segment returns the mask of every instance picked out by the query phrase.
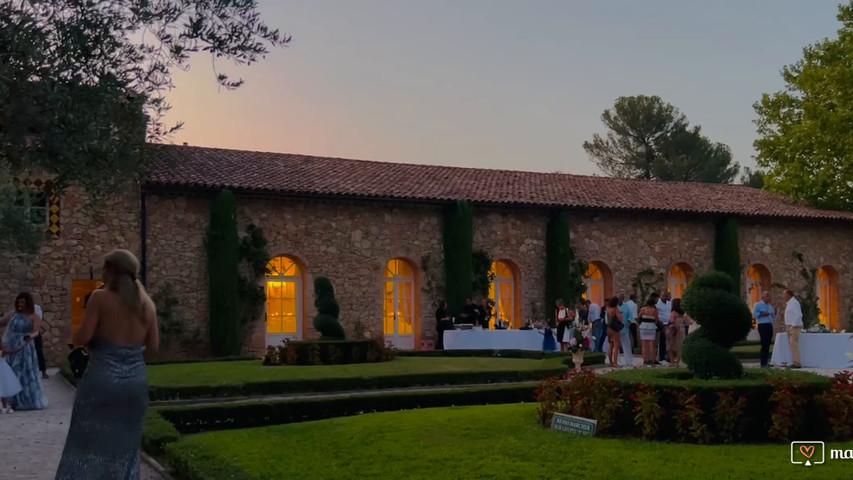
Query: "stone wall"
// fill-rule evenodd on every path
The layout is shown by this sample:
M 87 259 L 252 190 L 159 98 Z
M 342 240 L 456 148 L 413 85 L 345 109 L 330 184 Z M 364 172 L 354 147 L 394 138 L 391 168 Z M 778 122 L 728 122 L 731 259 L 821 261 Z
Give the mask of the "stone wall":
M 786 288 L 791 288 L 801 298 L 805 294 L 806 282 L 800 273 L 803 267 L 810 270 L 826 266 L 832 266 L 838 273 L 838 293 L 840 321 L 842 328 L 850 329 L 850 318 L 853 313 L 853 303 L 849 300 L 850 292 L 853 292 L 853 277 L 851 277 L 851 265 L 853 265 L 853 248 L 848 241 L 853 237 L 853 226 L 831 225 L 803 222 L 742 220 L 739 229 L 739 239 L 744 279 L 749 267 L 756 264 L 763 265 L 770 275 L 774 305 L 778 311 L 783 308 L 782 291 Z M 804 266 L 793 257 L 794 252 L 803 254 Z M 777 331 L 782 329 L 782 320 L 780 316 L 777 320 Z
M 382 334 L 384 268 L 389 259 L 405 258 L 416 273 L 416 341 L 435 337 L 434 302 L 443 296 L 442 206 L 428 205 L 239 197 L 241 234 L 250 222 L 264 229 L 271 255 L 290 255 L 303 269 L 303 338 L 314 338 L 313 278 L 325 274 L 333 281 L 341 308 L 341 321 L 350 336 L 360 321 L 372 335 Z M 140 208 L 137 191 L 96 205 L 87 204 L 85 195 L 72 189 L 62 199 L 60 237 L 47 239 L 33 265 L 27 266 L 11 252 L 0 255 L 0 292 L 9 308 L 17 291 L 30 290 L 38 292 L 50 327 L 45 336 L 48 359 L 53 365 L 64 359 L 70 337 L 71 281 L 99 275 L 100 256 L 119 246 L 140 253 Z M 675 264 L 686 264 L 696 273 L 713 267 L 713 219 L 687 216 L 574 213 L 571 222 L 572 242 L 580 258 L 605 268 L 609 294 L 629 293 L 636 273 L 651 267 L 662 280 L 656 287 L 665 288 L 668 270 Z M 207 283 L 205 241 L 211 197 L 199 196 L 148 194 L 147 270 L 149 290 L 155 294 L 168 286 L 179 303 L 173 314 L 183 325 L 184 342 L 164 338 L 165 347 L 178 353 L 204 355 L 207 351 Z M 851 271 L 852 253 L 848 243 L 853 227 L 800 222 L 743 220 L 739 230 L 744 279 L 749 265 L 762 264 L 771 274 L 775 303 L 781 304 L 781 284 L 803 293 L 800 265 L 791 259 L 794 251 L 803 253 L 808 269 L 831 265 L 838 273 L 841 324 L 848 328 L 853 305 L 845 295 L 853 290 Z M 551 313 L 552 306 L 543 305 L 547 214 L 544 210 L 474 207 L 474 249 L 486 250 L 494 260 L 505 260 L 517 269 L 522 320 L 536 320 Z M 261 318 L 247 336 L 246 347 L 259 354 L 266 344 L 265 325 Z
M 12 308 L 15 296 L 21 291 L 28 291 L 39 294 L 47 330 L 44 334 L 44 351 L 48 364 L 55 365 L 65 360 L 69 350 L 67 345 L 71 340 L 71 286 L 73 280 L 89 280 L 91 275 L 99 278 L 103 255 L 115 248 L 125 248 L 139 255 L 140 249 L 140 212 L 138 191 L 132 189 L 126 196 L 109 198 L 95 203 L 79 189 L 69 188 L 60 200 L 60 228 L 58 236 L 47 233 L 38 255 L 30 264 L 14 252 L 4 252 L 0 258 L 0 303 L 4 312 Z

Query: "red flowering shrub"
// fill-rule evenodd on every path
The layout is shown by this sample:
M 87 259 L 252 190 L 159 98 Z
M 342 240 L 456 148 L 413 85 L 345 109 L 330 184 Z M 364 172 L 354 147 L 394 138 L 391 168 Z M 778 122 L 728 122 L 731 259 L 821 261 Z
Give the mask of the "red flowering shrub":
M 726 444 L 733 443 L 737 435 L 737 427 L 747 405 L 747 399 L 743 396 L 739 396 L 735 402 L 733 392 L 717 392 L 718 398 L 714 410 L 714 418 L 719 440 Z
M 646 386 L 641 383 L 637 385 L 636 393 L 629 398 L 634 402 L 633 412 L 635 424 L 642 429 L 643 436 L 647 439 L 655 439 L 660 428 L 660 423 L 665 410 L 661 407 L 657 393 L 654 387 L 650 386 Z
M 537 411 L 539 422 L 544 426 L 549 426 L 554 413 L 560 413 L 593 419 L 597 420 L 597 431 L 606 431 L 613 423 L 622 405 L 622 395 L 615 382 L 602 378 L 591 371 L 575 371 L 566 375 L 564 382 L 555 377 L 543 380 L 536 392 L 535 397 L 540 406 Z
M 817 397 L 817 401 L 825 410 L 828 422 L 831 426 L 834 440 L 845 440 L 853 437 L 853 372 L 848 371 L 844 371 L 837 374 L 833 377 L 831 387 L 823 394 Z
M 684 390 L 676 393 L 675 395 L 678 408 L 674 413 L 676 430 L 683 441 L 693 440 L 700 444 L 708 443 L 712 440 L 713 436 L 708 426 L 702 421 L 703 413 L 698 396 L 689 390 Z M 671 390 L 664 391 L 671 394 Z
M 785 442 L 789 442 L 796 433 L 802 424 L 803 409 L 807 402 L 807 398 L 798 391 L 803 387 L 787 383 L 780 378 L 768 380 L 773 390 L 768 402 L 771 407 L 771 422 L 768 436 L 772 439 Z

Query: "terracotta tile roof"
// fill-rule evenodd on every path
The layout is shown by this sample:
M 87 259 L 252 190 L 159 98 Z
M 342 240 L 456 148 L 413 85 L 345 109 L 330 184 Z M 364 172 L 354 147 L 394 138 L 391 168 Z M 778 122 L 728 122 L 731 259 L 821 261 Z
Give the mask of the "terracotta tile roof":
M 729 185 L 650 181 L 574 175 L 395 163 L 196 147 L 163 145 L 157 147 L 155 167 L 147 182 L 149 186 L 172 188 L 231 189 L 258 192 L 294 195 L 314 195 L 430 201 L 447 201 L 467 199 L 478 203 L 632 211 L 641 210 L 748 216 L 853 221 L 853 213 L 818 210 L 795 204 L 783 196 L 738 185 Z

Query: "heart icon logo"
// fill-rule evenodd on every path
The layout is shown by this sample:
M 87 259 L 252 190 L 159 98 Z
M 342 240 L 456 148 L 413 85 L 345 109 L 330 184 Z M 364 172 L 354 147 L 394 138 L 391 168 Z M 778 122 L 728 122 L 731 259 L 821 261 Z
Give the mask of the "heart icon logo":
M 812 445 L 813 446 L 809 446 L 802 445 L 799 449 L 800 451 L 805 457 L 810 459 L 813 455 L 815 451 L 815 447 Z

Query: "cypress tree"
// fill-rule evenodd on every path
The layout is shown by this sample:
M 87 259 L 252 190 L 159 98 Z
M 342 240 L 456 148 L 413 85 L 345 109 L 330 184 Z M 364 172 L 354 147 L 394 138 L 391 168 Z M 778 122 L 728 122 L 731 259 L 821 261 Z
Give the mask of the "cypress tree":
M 448 304 L 448 312 L 453 315 L 458 314 L 466 298 L 472 295 L 473 226 L 473 210 L 470 202 L 461 199 L 445 214 L 444 245 L 445 285 L 445 298 Z
M 557 299 L 562 298 L 567 302 L 571 301 L 570 274 L 570 265 L 573 259 L 570 242 L 569 216 L 567 212 L 561 211 L 552 217 L 547 226 L 546 233 L 546 261 L 545 312 L 551 312 Z
M 728 274 L 732 279 L 735 294 L 741 295 L 741 266 L 739 250 L 738 224 L 736 219 L 730 217 L 721 220 L 717 223 L 715 231 L 714 258 L 714 270 Z
M 207 242 L 208 264 L 208 289 L 209 321 L 211 352 L 213 356 L 239 355 L 241 347 L 241 324 L 239 298 L 239 279 L 240 244 L 237 226 L 237 200 L 230 190 L 222 190 L 212 203 Z

